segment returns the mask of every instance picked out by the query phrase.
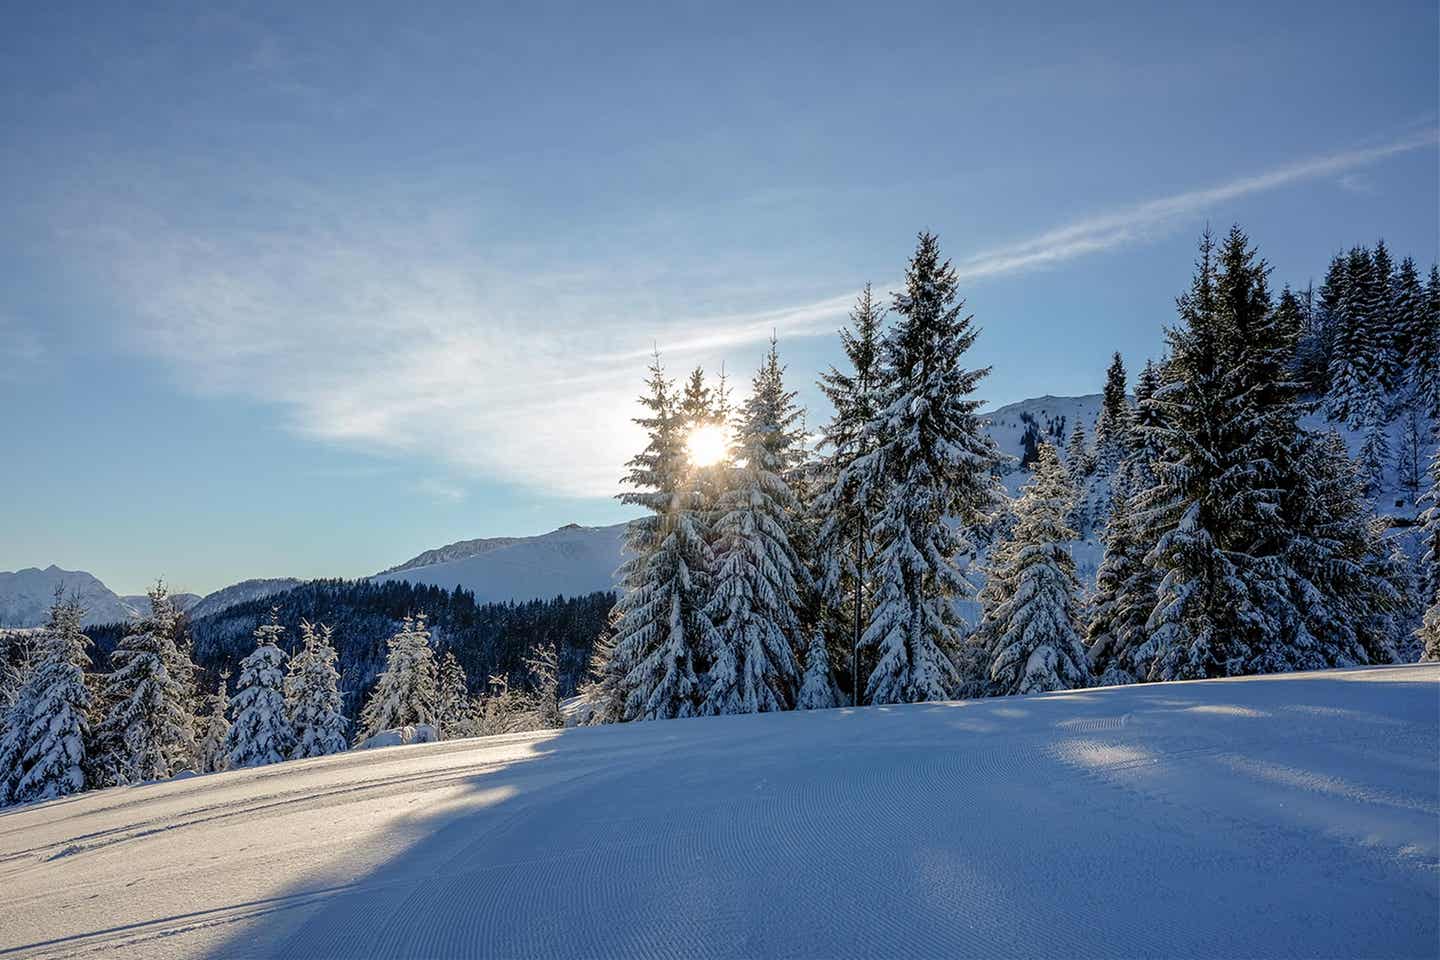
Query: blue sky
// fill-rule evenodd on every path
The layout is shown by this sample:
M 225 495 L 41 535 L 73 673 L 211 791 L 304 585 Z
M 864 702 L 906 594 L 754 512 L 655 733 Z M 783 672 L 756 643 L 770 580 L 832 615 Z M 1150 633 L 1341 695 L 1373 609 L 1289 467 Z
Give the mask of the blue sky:
M 1428 265 L 1437 255 L 1437 9 L 1427 2 L 1378 4 L 1009 4 L 582 4 L 274 4 L 199 11 L 199 5 L 33 4 L 9 11 L 0 56 L 0 570 L 53 563 L 89 570 L 125 593 L 158 576 L 200 593 L 248 576 L 361 576 L 453 539 L 543 532 L 565 522 L 612 523 L 628 515 L 609 496 L 636 439 L 627 421 L 653 343 L 678 374 L 698 362 L 747 379 L 772 328 L 802 396 L 824 417 L 812 377 L 837 354 L 833 331 L 862 282 L 895 283 L 920 228 L 934 229 L 964 276 L 968 302 L 984 330 L 973 361 L 996 367 L 982 392 L 991 402 L 1096 391 L 1110 350 L 1136 365 L 1158 350 L 1204 223 L 1245 225 L 1284 283 L 1318 279 L 1334 250 L 1379 238 Z

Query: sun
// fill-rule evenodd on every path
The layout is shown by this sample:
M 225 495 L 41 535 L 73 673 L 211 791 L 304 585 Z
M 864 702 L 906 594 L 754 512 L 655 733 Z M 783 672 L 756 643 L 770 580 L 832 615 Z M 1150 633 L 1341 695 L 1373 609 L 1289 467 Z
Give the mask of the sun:
M 699 467 L 706 467 L 714 465 L 725 459 L 728 451 L 727 435 L 722 427 L 715 425 L 702 425 L 691 430 L 687 438 L 686 445 L 688 459 L 691 465 Z

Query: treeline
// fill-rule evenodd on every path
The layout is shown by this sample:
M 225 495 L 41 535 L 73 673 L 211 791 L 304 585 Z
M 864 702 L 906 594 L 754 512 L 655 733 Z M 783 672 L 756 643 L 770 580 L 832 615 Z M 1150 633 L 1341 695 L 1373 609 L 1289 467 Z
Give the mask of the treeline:
M 470 592 L 415 585 L 321 580 L 190 622 L 172 604 L 162 584 L 149 592 L 150 615 L 133 623 L 81 630 L 83 610 L 77 600 L 57 594 L 46 628 L 8 634 L 0 684 L 0 803 L 46 799 L 96 787 L 161 779 L 186 771 L 210 772 L 330 754 L 367 741 L 377 745 L 560 726 L 559 701 L 577 687 L 615 598 L 611 593 L 522 603 L 476 605 Z
M 1003 457 L 986 434 L 974 390 L 988 372 L 963 362 L 978 333 L 935 237 L 924 232 L 887 313 L 866 286 L 841 337 L 848 365 L 825 373 L 819 385 L 835 409 L 815 453 L 800 436 L 803 419 L 773 343 L 743 402 L 734 408 L 725 381 L 712 388 L 699 368 L 678 388 L 655 357 L 642 401 L 648 445 L 630 462 L 624 501 L 648 511 L 629 527 L 624 591 L 585 694 L 597 720 L 610 721 L 1036 692 L 1108 683 L 1200 678 L 1440 657 L 1440 512 L 1435 505 L 1440 458 L 1416 484 L 1425 546 L 1418 566 L 1397 550 L 1369 504 L 1388 472 L 1388 424 L 1404 414 L 1417 450 L 1436 444 L 1440 274 L 1423 284 L 1409 258 L 1393 269 L 1383 245 L 1338 257 L 1318 296 L 1270 292 L 1269 270 L 1238 226 L 1219 244 L 1207 232 L 1163 357 L 1146 364 L 1131 398 L 1119 354 L 1111 365 L 1093 438 L 1081 423 L 1072 428 L 1063 458 L 1053 444 L 1065 431 L 1031 424 L 1023 445 L 1033 477 L 1014 501 L 999 486 Z M 1103 530 L 1105 553 L 1095 590 L 1082 592 L 1067 545 L 1092 528 Z M 1357 461 L 1338 432 L 1309 430 L 1301 421 L 1317 406 L 1367 434 Z M 956 615 L 957 604 L 978 599 L 982 615 L 974 626 Z M 719 458 L 708 455 L 716 429 L 727 437 Z M 978 597 L 970 574 L 984 571 L 985 587 Z

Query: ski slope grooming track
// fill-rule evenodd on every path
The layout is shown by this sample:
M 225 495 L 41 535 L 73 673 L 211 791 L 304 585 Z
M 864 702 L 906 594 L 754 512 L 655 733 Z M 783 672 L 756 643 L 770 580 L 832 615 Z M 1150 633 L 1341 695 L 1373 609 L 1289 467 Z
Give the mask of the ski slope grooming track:
M 753 957 L 758 956 L 1435 957 L 1440 937 L 1440 664 L 1123 687 L 996 700 L 659 722 L 399 747 L 102 792 L 0 812 L 0 956 L 235 957 Z

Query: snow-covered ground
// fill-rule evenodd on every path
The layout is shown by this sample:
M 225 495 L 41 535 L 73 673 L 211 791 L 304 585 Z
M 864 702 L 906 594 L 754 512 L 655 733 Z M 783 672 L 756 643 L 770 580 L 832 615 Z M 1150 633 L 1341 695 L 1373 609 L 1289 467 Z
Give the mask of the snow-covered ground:
M 1127 687 L 999 700 L 650 723 L 393 748 L 100 793 L 0 813 L 0 956 L 56 955 L 353 957 L 836 956 L 1434 956 L 1440 939 L 1440 664 Z

